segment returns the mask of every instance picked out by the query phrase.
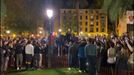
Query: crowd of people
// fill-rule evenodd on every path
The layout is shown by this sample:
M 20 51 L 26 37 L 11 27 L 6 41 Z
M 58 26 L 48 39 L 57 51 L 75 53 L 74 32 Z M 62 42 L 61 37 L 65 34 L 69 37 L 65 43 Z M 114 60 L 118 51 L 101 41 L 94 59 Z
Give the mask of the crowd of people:
M 45 59 L 46 64 L 48 62 L 47 58 L 49 54 L 49 50 L 51 50 L 52 55 L 55 56 L 64 56 L 64 55 L 68 57 L 68 69 L 70 70 L 73 68 L 80 69 L 77 71 L 82 72 L 88 72 L 89 74 L 90 75 L 95 75 L 97 74 L 95 73 L 100 71 L 100 67 L 108 67 L 114 69 L 133 70 L 134 70 L 134 45 L 134 36 L 130 36 L 126 33 L 125 33 L 121 36 L 120 37 L 112 34 L 109 38 L 105 36 L 98 36 L 85 38 L 83 37 L 78 37 L 70 33 L 68 33 L 65 35 L 60 34 L 57 36 L 53 35 L 53 34 L 45 38 L 29 37 L 22 37 L 24 36 L 14 38 L 6 37 L 3 38 L 2 36 L 0 39 L 0 73 L 3 74 L 6 72 L 7 72 L 9 66 L 11 67 L 15 67 L 17 71 L 18 70 L 21 70 L 25 68 L 27 70 L 32 69 L 30 68 L 40 69 L 44 68 L 43 65 L 47 65 L 42 63 L 44 59 Z M 45 58 L 43 57 L 44 54 Z

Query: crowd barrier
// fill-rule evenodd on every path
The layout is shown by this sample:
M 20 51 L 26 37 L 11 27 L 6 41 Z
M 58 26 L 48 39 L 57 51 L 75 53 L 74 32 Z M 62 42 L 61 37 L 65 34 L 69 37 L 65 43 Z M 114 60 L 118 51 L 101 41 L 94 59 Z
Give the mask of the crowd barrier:
M 113 69 L 106 67 L 101 67 L 99 73 L 97 74 L 102 75 L 134 75 L 134 71 L 132 70 L 123 70 L 117 69 Z M 67 68 L 68 66 L 68 57 L 66 56 L 52 56 L 51 62 L 52 60 L 51 64 L 51 68 Z M 45 61 L 47 60 L 42 60 Z M 45 64 L 44 62 L 43 64 Z M 10 63 L 11 63 L 11 62 L 10 61 Z
M 103 67 L 101 67 L 99 74 L 100 75 L 134 75 L 134 71 L 132 70 L 123 70 L 119 69 L 121 70 L 114 69 Z
M 100 75 L 134 75 L 134 71 L 132 70 L 126 70 L 116 69 L 112 69 L 108 67 L 101 67 L 99 74 Z M 68 60 L 67 56 L 58 56 L 60 57 L 56 56 L 57 57 L 53 57 L 52 62 L 53 60 L 52 65 L 52 67 L 56 68 L 54 67 L 58 68 L 56 67 L 60 68 L 58 67 L 64 68 L 68 67 Z

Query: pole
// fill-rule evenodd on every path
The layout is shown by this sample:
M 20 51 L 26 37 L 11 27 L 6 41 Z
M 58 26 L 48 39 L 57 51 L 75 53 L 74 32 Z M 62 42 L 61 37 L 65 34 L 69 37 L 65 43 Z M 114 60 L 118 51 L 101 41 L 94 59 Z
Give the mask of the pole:
M 49 44 L 48 48 L 49 46 L 48 51 L 48 68 L 51 68 L 51 52 L 52 48 L 51 47 L 52 43 L 50 42 L 52 42 L 51 35 L 51 19 L 49 19 L 49 23 L 48 23 L 50 28 L 49 29 Z
M 76 4 L 76 8 L 77 20 L 76 25 L 77 23 L 77 35 L 79 35 L 79 0 L 77 0 Z

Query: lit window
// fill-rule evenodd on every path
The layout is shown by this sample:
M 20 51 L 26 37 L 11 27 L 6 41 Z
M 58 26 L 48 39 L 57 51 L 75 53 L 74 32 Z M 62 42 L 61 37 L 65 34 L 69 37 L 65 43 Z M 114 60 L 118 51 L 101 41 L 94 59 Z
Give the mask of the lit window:
M 91 25 L 93 25 L 93 22 L 91 20 Z
M 89 17 L 92 19 L 95 17 L 93 15 Z

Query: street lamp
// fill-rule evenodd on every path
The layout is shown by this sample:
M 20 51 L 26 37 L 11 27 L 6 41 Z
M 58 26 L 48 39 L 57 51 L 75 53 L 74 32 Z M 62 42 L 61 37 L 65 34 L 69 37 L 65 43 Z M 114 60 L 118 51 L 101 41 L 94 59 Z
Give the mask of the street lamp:
M 49 33 L 52 33 L 52 30 L 51 19 L 53 16 L 53 10 L 51 9 L 47 9 L 47 11 L 46 12 L 49 19 L 49 23 L 50 27 Z
M 51 9 L 47 9 L 46 13 L 47 13 L 48 18 L 51 19 L 53 15 L 53 10 Z
M 52 26 L 51 19 L 53 16 L 53 10 L 52 9 L 48 9 L 47 8 L 46 13 L 49 19 L 49 24 L 50 28 L 49 33 L 49 41 L 50 45 L 48 47 L 48 66 L 50 69 L 51 65 L 51 61 L 52 57 L 51 57 L 53 53 L 53 49 L 52 40 L 53 42 L 52 37 L 52 33 L 51 35 L 52 31 Z

